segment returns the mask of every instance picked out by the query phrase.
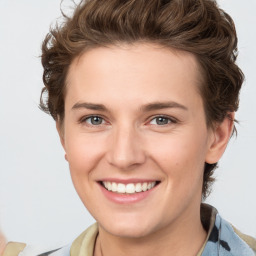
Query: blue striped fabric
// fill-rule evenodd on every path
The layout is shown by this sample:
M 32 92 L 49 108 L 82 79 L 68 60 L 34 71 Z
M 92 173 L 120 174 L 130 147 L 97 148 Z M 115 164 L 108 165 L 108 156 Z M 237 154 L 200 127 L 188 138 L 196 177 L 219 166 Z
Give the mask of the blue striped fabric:
M 212 230 L 209 238 L 204 250 L 202 254 L 202 256 L 254 256 L 256 255 L 254 251 L 236 234 L 232 227 L 228 222 L 221 218 L 219 214 L 217 214 L 216 217 L 215 224 Z

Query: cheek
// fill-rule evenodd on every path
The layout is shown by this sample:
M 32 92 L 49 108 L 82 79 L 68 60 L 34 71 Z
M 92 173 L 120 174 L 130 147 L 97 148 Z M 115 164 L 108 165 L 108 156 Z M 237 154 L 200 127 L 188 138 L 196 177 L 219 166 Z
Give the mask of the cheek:
M 71 135 L 66 137 L 66 151 L 67 157 L 70 167 L 71 175 L 83 175 L 90 172 L 98 163 L 103 153 L 103 145 L 98 140 L 103 141 L 95 136 L 90 136 L 83 134 L 75 135 L 69 134 Z
M 92 182 L 93 178 L 93 170 L 97 169 L 97 165 L 98 165 L 102 156 L 102 147 L 97 143 L 97 139 L 87 135 L 83 134 L 70 133 L 66 138 L 66 152 L 68 160 L 71 177 L 74 186 L 78 194 L 85 206 L 92 204 L 95 199 L 95 195 L 92 197 L 94 183 Z
M 191 132 L 187 134 L 182 134 L 174 136 L 170 136 L 163 139 L 158 140 L 159 146 L 151 145 L 151 155 L 155 162 L 157 162 L 161 169 L 172 183 L 178 185 L 186 183 L 191 184 L 201 181 L 203 173 L 204 163 L 206 151 L 206 136 L 196 136 L 196 134 Z

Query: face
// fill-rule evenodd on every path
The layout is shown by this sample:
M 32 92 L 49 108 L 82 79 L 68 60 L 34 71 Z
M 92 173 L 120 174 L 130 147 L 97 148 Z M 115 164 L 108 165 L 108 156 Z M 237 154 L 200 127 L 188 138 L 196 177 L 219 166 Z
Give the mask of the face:
M 204 164 L 208 156 L 214 136 L 211 130 L 207 129 L 202 99 L 199 93 L 200 80 L 199 69 L 195 57 L 188 53 L 175 51 L 151 44 L 137 44 L 132 46 L 123 45 L 119 47 L 98 48 L 91 50 L 74 60 L 70 68 L 67 80 L 67 91 L 65 101 L 65 116 L 61 134 L 61 138 L 69 164 L 72 180 L 79 196 L 84 204 L 103 229 L 114 235 L 128 237 L 138 237 L 145 236 L 162 229 L 176 225 L 187 220 L 191 221 L 198 212 L 201 198 Z

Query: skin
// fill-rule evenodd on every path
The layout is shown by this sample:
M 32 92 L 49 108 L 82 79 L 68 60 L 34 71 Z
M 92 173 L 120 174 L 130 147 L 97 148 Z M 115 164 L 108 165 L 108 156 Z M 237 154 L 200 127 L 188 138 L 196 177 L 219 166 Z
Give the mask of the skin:
M 73 61 L 68 74 L 65 103 L 65 117 L 62 123 L 57 121 L 57 126 L 70 168 L 72 180 L 79 196 L 86 207 L 99 224 L 99 233 L 96 244 L 94 255 L 114 256 L 131 255 L 196 255 L 205 241 L 206 233 L 200 221 L 200 208 L 202 189 L 204 162 L 214 163 L 219 160 L 224 151 L 233 128 L 233 122 L 227 118 L 213 129 L 207 128 L 202 99 L 198 89 L 201 84 L 200 68 L 195 57 L 189 53 L 164 48 L 157 45 L 137 43 L 133 45 L 123 45 L 92 49 Z M 160 182 L 145 199 L 134 203 L 118 204 L 107 199 L 103 194 L 99 181 L 106 181 L 114 178 L 124 180 L 130 179 L 155 180 Z M 98 124 L 92 123 L 91 116 L 97 116 L 101 118 Z M 164 116 L 164 122 L 159 122 L 159 116 Z

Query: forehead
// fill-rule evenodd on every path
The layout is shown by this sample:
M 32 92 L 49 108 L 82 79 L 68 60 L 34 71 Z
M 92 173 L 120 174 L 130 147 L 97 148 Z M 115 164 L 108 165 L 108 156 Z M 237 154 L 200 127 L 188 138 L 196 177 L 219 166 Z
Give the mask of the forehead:
M 193 93 L 198 94 L 201 81 L 200 71 L 196 58 L 193 54 L 187 52 L 166 48 L 162 46 L 153 44 L 138 43 L 133 45 L 122 44 L 124 45 L 95 48 L 84 53 L 73 61 L 70 67 L 67 80 L 66 97 L 78 101 L 84 98 L 88 101 L 97 100 L 101 102 L 107 99 L 117 99 L 122 95 L 122 101 L 130 102 L 137 98 L 147 101 L 156 101 L 160 98 L 164 100 L 169 100 L 173 96 L 178 97 Z

